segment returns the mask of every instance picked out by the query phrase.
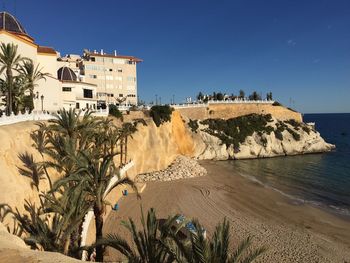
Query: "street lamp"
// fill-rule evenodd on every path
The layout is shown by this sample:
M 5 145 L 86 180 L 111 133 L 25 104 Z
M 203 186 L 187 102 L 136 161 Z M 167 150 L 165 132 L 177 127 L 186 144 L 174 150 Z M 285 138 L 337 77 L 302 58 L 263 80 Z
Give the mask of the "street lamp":
M 41 97 L 41 111 L 43 111 L 43 107 L 44 95 L 41 95 L 40 99 Z

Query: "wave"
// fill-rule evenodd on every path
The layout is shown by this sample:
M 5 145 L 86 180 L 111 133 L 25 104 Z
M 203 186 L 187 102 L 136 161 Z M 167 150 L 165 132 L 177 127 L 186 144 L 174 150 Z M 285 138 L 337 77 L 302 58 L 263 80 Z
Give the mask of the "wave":
M 285 192 L 275 187 L 263 182 L 255 177 L 255 176 L 250 175 L 240 172 L 236 173 L 245 178 L 266 188 L 274 191 L 277 192 L 290 200 L 291 200 L 294 205 L 299 205 L 306 204 L 310 205 L 314 207 L 323 209 L 341 216 L 349 217 L 350 219 L 350 209 L 338 206 L 331 204 L 327 204 L 323 202 L 312 200 L 305 199 Z

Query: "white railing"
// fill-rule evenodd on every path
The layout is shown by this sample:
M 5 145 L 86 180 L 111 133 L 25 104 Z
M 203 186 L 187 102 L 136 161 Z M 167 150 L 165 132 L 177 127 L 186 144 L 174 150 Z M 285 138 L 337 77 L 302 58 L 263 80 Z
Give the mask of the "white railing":
M 11 114 L 10 116 L 2 115 L 0 118 L 0 126 L 5 125 L 13 124 L 26 121 L 36 121 L 53 119 L 55 117 L 54 116 L 48 113 L 40 112 L 33 112 L 29 114 L 28 112 L 27 112 L 23 114 L 19 113 L 18 115 Z
M 88 231 L 90 224 L 94 217 L 94 213 L 92 207 L 87 213 L 84 218 L 84 221 L 82 225 L 81 240 L 81 247 L 85 246 L 87 241 Z M 134 166 L 134 162 L 131 159 L 128 163 L 121 167 L 119 172 L 119 176 L 116 175 L 112 177 L 104 194 L 104 198 L 116 182 L 124 177 L 126 172 L 131 168 Z M 83 249 L 81 261 L 87 261 L 88 259 L 88 253 L 85 249 L 84 251 Z
M 256 100 L 238 99 L 234 99 L 236 100 L 232 100 L 214 101 L 208 101 L 208 104 L 241 104 L 241 103 L 246 104 L 244 103 L 253 104 L 272 104 L 276 101 L 270 100 Z
M 172 107 L 176 109 L 187 108 L 208 107 L 211 104 L 272 104 L 276 101 L 268 100 L 251 100 L 241 99 L 238 99 L 234 100 L 228 100 L 216 101 L 212 100 L 207 102 L 208 103 L 191 103 L 181 104 L 177 104 L 169 105 Z

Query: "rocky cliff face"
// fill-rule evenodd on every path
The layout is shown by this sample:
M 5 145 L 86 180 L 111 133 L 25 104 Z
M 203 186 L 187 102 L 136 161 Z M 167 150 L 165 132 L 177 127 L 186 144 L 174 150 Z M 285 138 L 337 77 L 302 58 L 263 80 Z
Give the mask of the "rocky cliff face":
M 262 158 L 280 156 L 293 155 L 311 153 L 317 153 L 330 151 L 335 148 L 335 146 L 326 142 L 325 141 L 318 132 L 308 125 L 301 123 L 296 126 L 284 121 L 279 121 L 274 118 L 265 126 L 271 127 L 271 132 L 255 132 L 251 135 L 246 137 L 244 141 L 240 143 L 238 147 L 231 145 L 224 144 L 213 132 L 208 132 L 208 125 L 204 125 L 197 121 L 199 127 L 197 131 L 193 133 L 193 137 L 195 144 L 195 157 L 199 159 L 228 160 L 226 159 L 241 159 Z M 284 129 L 279 130 L 280 124 L 284 125 Z M 220 133 L 220 131 L 214 131 L 214 132 Z

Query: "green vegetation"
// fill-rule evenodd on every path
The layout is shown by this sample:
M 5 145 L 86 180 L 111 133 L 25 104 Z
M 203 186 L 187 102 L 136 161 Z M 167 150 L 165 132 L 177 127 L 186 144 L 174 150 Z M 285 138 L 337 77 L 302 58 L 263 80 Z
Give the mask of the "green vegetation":
M 130 218 L 128 222 L 121 222 L 131 234 L 132 245 L 130 244 L 121 236 L 111 234 L 97 242 L 95 246 L 102 245 L 111 247 L 117 250 L 127 258 L 128 262 L 155 263 L 172 262 L 195 263 L 227 263 L 231 262 L 248 263 L 252 262 L 267 250 L 263 246 L 257 249 L 251 248 L 251 238 L 249 237 L 232 249 L 230 239 L 230 224 L 226 219 L 221 223 L 217 225 L 215 230 L 211 239 L 205 237 L 203 228 L 197 220 L 192 220 L 193 230 L 188 232 L 188 236 L 183 236 L 184 234 L 180 232 L 189 221 L 185 221 L 181 223 L 175 222 L 180 215 L 171 216 L 161 222 L 157 217 L 154 209 L 152 207 L 148 212 L 146 219 L 142 212 L 141 221 L 142 229 L 138 230 L 134 221 Z
M 255 100 L 253 101 L 260 100 L 262 99 L 260 95 L 255 91 L 250 95 L 249 96 L 249 100 Z
M 288 124 L 292 125 L 295 130 L 299 130 L 299 127 L 301 127 L 301 123 L 296 122 L 296 121 L 291 119 L 291 120 L 286 121 L 284 122 L 280 121 L 276 124 L 277 128 L 277 130 L 281 133 L 280 136 L 282 136 L 282 140 L 283 138 L 282 132 L 286 130 L 292 135 L 294 140 L 299 141 L 300 139 L 300 134 L 295 131 L 289 127 L 288 127 L 287 123 Z M 276 133 L 275 134 L 276 136 Z
M 6 105 L 6 114 L 9 115 L 13 112 L 17 114 L 26 110 L 32 111 L 34 107 L 33 98 L 34 100 L 34 89 L 38 81 L 45 78 L 49 75 L 46 73 L 42 73 L 39 65 L 35 66 L 32 60 L 21 56 L 17 54 L 18 45 L 1 43 L 0 50 L 0 74 L 2 77 L 0 80 L 0 90 L 2 94 L 6 95 L 3 100 L 2 104 Z
M 266 125 L 273 120 L 270 114 L 266 115 L 251 114 L 249 115 L 243 116 L 226 120 L 220 119 L 208 119 L 201 122 L 203 124 L 209 126 L 204 131 L 212 135 L 217 137 L 227 146 L 233 145 L 235 149 L 239 149 L 239 144 L 244 142 L 247 136 L 251 136 L 255 132 L 259 132 L 269 134 L 274 130 L 272 126 Z
M 277 101 L 273 101 L 275 102 L 271 105 L 274 106 L 284 106 L 282 104 Z
M 117 107 L 117 106 L 112 104 L 110 105 L 109 106 L 109 115 L 113 116 L 119 119 L 123 120 L 123 116 L 121 112 Z
M 111 120 L 95 118 L 88 112 L 81 116 L 80 112 L 61 110 L 55 119 L 50 120 L 49 124 L 39 123 L 38 129 L 31 133 L 33 144 L 41 159 L 36 161 L 33 156 L 27 153 L 22 153 L 19 157 L 23 164 L 18 170 L 21 174 L 32 179 L 32 185 L 36 190 L 40 203 L 35 205 L 25 199 L 25 207 L 26 214 L 22 214 L 17 210 L 10 209 L 9 213 L 13 215 L 17 232 L 32 249 L 40 249 L 58 252 L 78 258 L 81 256 L 80 245 L 81 224 L 85 215 L 92 208 L 94 213 L 96 232 L 96 240 L 102 238 L 103 219 L 108 203 L 105 196 L 113 189 L 119 185 L 127 184 L 134 187 L 133 182 L 126 177 L 121 178 L 114 157 L 121 153 L 122 139 L 131 135 L 136 129 L 134 124 L 117 128 Z M 103 260 L 103 246 L 96 246 L 96 257 L 99 262 Z M 50 190 L 44 193 L 41 188 L 41 180 L 49 180 Z M 51 173 L 59 174 L 60 178 L 55 183 L 51 182 Z M 112 178 L 117 179 L 113 185 L 109 185 Z
M 196 120 L 192 120 L 190 119 L 188 124 L 191 129 L 191 131 L 197 133 L 198 127 L 199 129 L 198 121 Z
M 153 105 L 150 111 L 150 115 L 152 118 L 157 127 L 159 127 L 162 123 L 166 122 L 171 121 L 171 116 L 173 109 L 168 105 L 155 105 L 154 107 Z

